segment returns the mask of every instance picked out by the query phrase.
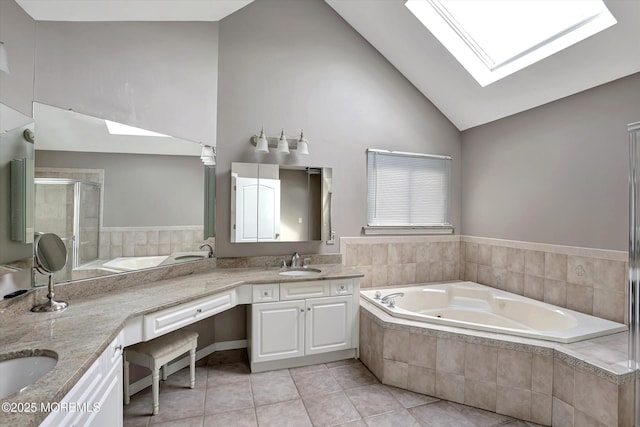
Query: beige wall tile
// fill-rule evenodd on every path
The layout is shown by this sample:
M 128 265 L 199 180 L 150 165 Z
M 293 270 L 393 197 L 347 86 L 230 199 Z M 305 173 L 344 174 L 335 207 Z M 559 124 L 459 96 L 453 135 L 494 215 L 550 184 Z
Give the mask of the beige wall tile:
M 423 243 L 421 243 L 417 245 L 416 250 L 416 263 L 428 263 L 430 262 L 429 257 L 429 248 L 430 244 L 427 242 Z
M 558 280 L 546 279 L 544 281 L 544 302 L 545 302 L 561 307 L 566 307 L 566 282 Z
M 629 382 L 629 383 L 618 386 L 618 425 L 622 427 L 632 427 L 634 424 L 633 418 L 634 418 L 634 382 Z
M 566 288 L 567 308 L 584 313 L 589 314 L 593 314 L 593 288 L 591 287 L 584 286 L 567 283 Z
M 506 247 L 500 246 L 491 246 L 491 264 L 494 268 L 507 269 L 507 257 L 508 251 Z
M 545 278 L 561 281 L 566 281 L 567 273 L 567 255 L 545 252 Z
M 552 419 L 552 395 L 543 394 L 532 392 L 531 399 L 531 415 L 530 420 L 536 423 L 544 425 L 551 425 Z
M 502 290 L 506 290 L 507 282 L 507 270 L 503 268 L 492 267 L 493 282 L 492 286 Z
M 496 411 L 497 390 L 497 386 L 495 382 L 476 381 L 465 378 L 464 395 L 464 403 L 467 405 L 494 412 Z
M 531 415 L 531 391 L 522 389 L 499 385 L 497 388 L 497 393 L 496 412 L 502 414 L 525 420 L 529 420 Z
M 583 412 L 586 414 L 607 425 L 616 426 L 618 423 L 618 389 L 617 385 L 589 373 L 584 373 L 576 369 L 575 374 L 575 392 L 574 405 L 575 409 Z
M 569 255 L 567 258 L 567 282 L 578 285 L 587 286 L 593 286 L 595 274 L 595 267 L 593 258 Z
M 595 419 L 584 413 L 574 408 L 574 425 L 577 427 L 606 427 L 608 426 L 599 422 Z M 616 426 L 611 426 L 614 427 Z
M 416 265 L 417 264 L 414 263 L 410 264 L 403 264 L 402 267 L 402 283 L 405 284 L 415 284 L 416 282 Z
M 384 359 L 408 363 L 409 358 L 409 348 L 408 344 L 410 339 L 410 335 L 408 332 L 388 329 L 384 329 L 383 354 Z
M 383 383 L 393 386 L 406 389 L 407 388 L 408 372 L 408 364 L 385 359 L 383 362 Z
M 507 275 L 506 290 L 513 293 L 520 295 L 524 295 L 524 275 L 525 274 L 511 271 L 507 271 Z
M 376 287 L 377 286 L 384 286 L 388 285 L 387 268 L 388 268 L 386 264 L 379 264 L 381 265 L 373 264 L 372 267 L 372 286 Z
M 388 244 L 372 244 L 371 247 L 372 265 L 386 265 L 388 262 Z
M 478 264 L 478 244 L 474 243 L 465 242 L 465 261 L 474 263 Z
M 413 365 L 409 365 L 408 372 L 408 384 L 407 388 L 412 391 L 432 396 L 435 395 L 436 370 Z
M 492 265 L 491 264 L 491 246 L 482 244 L 478 244 L 478 264 L 488 266 Z
M 349 244 L 347 245 L 346 246 L 346 250 L 345 259 L 344 261 L 346 266 L 357 266 L 358 260 L 357 247 L 358 245 L 353 244 Z
M 443 246 L 442 261 L 452 263 L 450 262 L 455 262 L 458 260 L 460 252 L 460 242 L 443 242 L 442 244 Z
M 409 354 L 407 359 L 409 364 L 432 369 L 436 369 L 436 360 L 437 338 L 421 334 L 409 334 L 408 349 Z
M 495 382 L 497 381 L 497 360 L 498 348 L 477 344 L 466 343 L 465 364 L 465 378 L 473 380 Z
M 402 244 L 398 243 L 389 243 L 388 246 L 388 260 L 387 265 L 396 265 L 402 263 Z
M 372 245 L 368 244 L 360 244 L 356 245 L 357 251 L 356 249 L 357 257 L 357 264 L 355 265 L 362 266 L 368 266 L 372 265 Z
M 624 320 L 626 308 L 625 301 L 625 295 L 621 293 L 607 291 L 602 289 L 594 288 L 593 307 L 593 315 L 595 316 L 622 323 Z
M 416 264 L 416 282 L 419 283 L 428 282 L 430 279 L 430 272 L 429 268 L 430 264 L 425 262 L 420 262 Z
M 566 403 L 561 400 L 554 397 L 552 405 L 552 426 L 557 427 L 574 427 L 574 407 Z
M 468 261 L 465 265 L 464 274 L 464 280 L 477 282 L 478 280 L 478 264 L 469 262 Z
M 442 338 L 438 338 L 437 341 L 436 364 L 436 370 L 440 372 L 450 373 L 464 375 L 465 365 L 465 342 Z
M 368 265 L 369 266 L 358 266 L 357 268 L 360 272 L 364 274 L 364 275 L 365 276 L 360 279 L 360 287 L 363 288 L 370 288 L 372 285 L 372 266 Z
M 545 261 L 544 252 L 541 251 L 525 250 L 525 274 L 533 276 L 542 277 L 544 276 L 544 267 Z
M 574 401 L 575 380 L 574 377 L 575 369 L 558 359 L 554 357 L 553 386 L 553 396 L 563 401 L 569 405 L 573 405 Z
M 523 249 L 511 248 L 507 248 L 507 270 L 518 273 L 524 273 L 525 257 L 525 252 Z
M 387 267 L 387 275 L 388 285 L 398 285 L 402 284 L 402 280 L 403 268 L 401 264 L 389 264 Z
M 402 263 L 407 264 L 416 263 L 416 257 L 417 243 L 402 243 Z
M 429 264 L 429 281 L 432 282 L 438 282 L 443 280 L 444 276 L 443 271 L 443 267 L 442 262 L 433 262 Z
M 428 250 L 428 257 L 429 262 L 433 263 L 434 262 L 441 262 L 443 259 L 443 246 L 441 242 L 430 242 Z
M 497 376 L 497 381 L 499 385 L 503 385 L 525 389 L 531 389 L 532 379 L 532 354 L 515 350 L 503 349 L 498 349 Z
M 553 379 L 553 357 L 534 354 L 532 358 L 532 391 L 548 395 L 552 395 Z
M 493 286 L 494 281 L 493 274 L 493 269 L 489 266 L 478 264 L 477 273 L 477 282 L 484 285 Z
M 464 393 L 465 379 L 463 375 L 450 374 L 436 371 L 435 396 L 440 398 L 459 403 L 464 403 Z
M 442 263 L 442 268 L 443 280 L 456 280 L 459 278 L 459 274 L 458 270 L 459 266 L 457 262 L 454 261 L 450 262 L 446 261 Z
M 538 300 L 543 302 L 544 296 L 544 279 L 541 277 L 528 275 L 524 275 L 524 296 Z
M 616 292 L 624 293 L 626 288 L 625 273 L 626 271 L 624 262 L 599 259 L 595 259 L 595 270 L 594 287 Z

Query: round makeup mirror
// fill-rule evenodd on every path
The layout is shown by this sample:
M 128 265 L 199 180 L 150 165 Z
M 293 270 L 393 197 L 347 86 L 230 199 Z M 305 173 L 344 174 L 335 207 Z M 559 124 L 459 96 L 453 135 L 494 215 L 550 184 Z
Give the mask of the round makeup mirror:
M 35 312 L 51 312 L 63 310 L 69 305 L 65 302 L 57 302 L 53 299 L 54 295 L 54 273 L 61 270 L 65 267 L 67 260 L 67 250 L 61 238 L 55 234 L 51 233 L 45 233 L 37 236 L 34 241 L 34 252 L 35 268 L 41 273 L 49 276 L 47 297 L 49 301 L 31 308 Z
M 47 233 L 37 236 L 34 243 L 35 261 L 36 267 L 41 274 L 50 274 L 62 270 L 66 264 L 67 260 L 67 250 L 62 240 L 58 235 L 51 233 Z

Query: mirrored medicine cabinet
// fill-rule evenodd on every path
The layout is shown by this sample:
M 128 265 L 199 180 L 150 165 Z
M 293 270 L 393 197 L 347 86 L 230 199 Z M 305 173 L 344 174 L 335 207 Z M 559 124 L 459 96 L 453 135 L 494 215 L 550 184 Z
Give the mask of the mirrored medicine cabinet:
M 321 167 L 233 162 L 231 169 L 230 235 L 232 243 L 279 242 L 293 242 L 329 240 L 331 235 L 331 224 L 332 172 L 331 168 Z

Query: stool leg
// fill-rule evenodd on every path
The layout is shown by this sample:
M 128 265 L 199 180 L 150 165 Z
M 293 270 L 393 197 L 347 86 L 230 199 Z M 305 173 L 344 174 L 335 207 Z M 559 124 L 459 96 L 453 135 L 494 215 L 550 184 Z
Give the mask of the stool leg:
M 159 411 L 159 368 L 155 368 L 152 373 L 152 383 L 153 405 L 153 415 L 157 415 Z
M 129 378 L 129 363 L 126 359 L 126 354 L 125 357 L 123 371 L 123 386 L 124 404 L 127 405 L 130 403 L 130 399 Z
M 193 348 L 190 351 L 190 387 L 192 390 L 195 386 L 195 362 L 196 350 L 197 349 Z
M 167 377 L 167 364 L 166 364 L 162 366 L 161 369 L 162 376 L 161 377 L 163 381 L 166 381 Z

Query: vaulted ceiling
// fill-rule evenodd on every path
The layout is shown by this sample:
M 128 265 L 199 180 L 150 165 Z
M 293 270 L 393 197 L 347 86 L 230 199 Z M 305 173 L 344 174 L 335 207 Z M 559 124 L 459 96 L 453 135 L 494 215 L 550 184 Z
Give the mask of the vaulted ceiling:
M 640 0 L 604 0 L 618 23 L 612 27 L 518 72 L 485 87 L 481 87 L 426 28 L 415 17 L 404 5 L 405 0 L 325 0 L 333 9 L 389 61 L 459 129 L 464 130 L 533 108 L 640 71 Z M 73 21 L 217 21 L 252 2 L 254 0 L 91 0 L 16 0 L 19 5 L 36 20 Z

